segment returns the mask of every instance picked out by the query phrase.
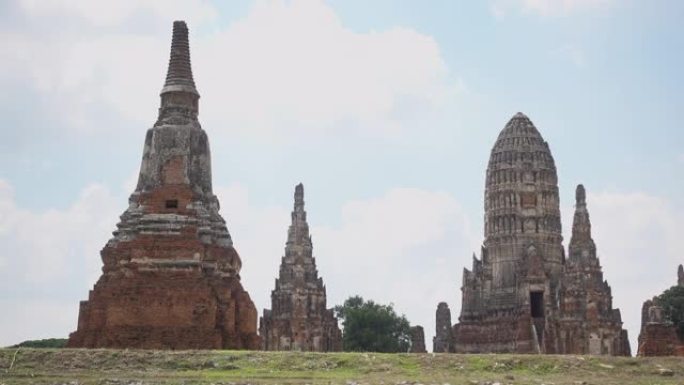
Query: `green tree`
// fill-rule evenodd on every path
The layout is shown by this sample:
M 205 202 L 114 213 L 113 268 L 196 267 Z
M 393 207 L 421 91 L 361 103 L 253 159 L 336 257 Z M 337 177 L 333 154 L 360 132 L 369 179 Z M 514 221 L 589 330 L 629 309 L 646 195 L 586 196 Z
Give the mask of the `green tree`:
M 36 340 L 31 340 L 25 341 L 10 347 L 17 348 L 21 347 L 32 348 L 65 348 L 67 341 L 67 339 L 55 338 L 48 339 Z
M 342 306 L 336 306 L 335 311 L 338 318 L 342 320 L 343 329 L 343 347 L 345 351 L 394 352 L 407 352 L 410 346 L 410 325 L 405 316 L 398 316 L 395 312 L 392 305 L 381 305 L 370 300 L 365 302 L 361 296 L 354 296 L 347 299 Z
M 677 328 L 677 333 L 680 339 L 684 341 L 684 287 L 678 286 L 674 286 L 664 292 L 655 299 L 656 304 L 663 308 L 663 311 L 665 318 L 672 322 Z

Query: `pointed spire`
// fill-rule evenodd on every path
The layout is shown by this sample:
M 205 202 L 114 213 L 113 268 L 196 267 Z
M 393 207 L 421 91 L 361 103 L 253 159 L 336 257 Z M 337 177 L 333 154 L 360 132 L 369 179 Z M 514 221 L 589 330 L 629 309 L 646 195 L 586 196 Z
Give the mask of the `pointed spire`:
M 166 80 L 162 93 L 168 90 L 181 90 L 191 92 L 197 93 L 193 77 L 190 58 L 188 31 L 187 24 L 183 21 L 174 21 L 173 26 L 173 31 L 170 56 Z
M 161 92 L 161 104 L 158 119 L 154 126 L 171 125 L 182 125 L 193 124 L 199 128 L 197 117 L 199 93 L 196 89 L 192 73 L 189 44 L 188 29 L 184 21 L 174 21 L 173 26 L 173 31 L 169 62 L 165 84 Z
M 302 183 L 298 183 L 300 184 L 296 185 L 294 196 L 294 210 L 297 211 L 303 211 L 304 207 L 304 188 Z
M 678 267 L 678 286 L 684 287 L 684 267 L 681 263 Z
M 576 189 L 576 203 L 573 221 L 572 233 L 569 246 L 570 259 L 574 259 L 580 257 L 591 257 L 595 258 L 596 254 L 596 247 L 591 235 L 591 224 L 586 203 L 586 192 L 583 185 L 579 184 Z
M 581 205 L 586 206 L 586 193 L 583 185 L 579 184 L 576 189 L 576 204 L 577 206 Z
M 307 220 L 306 213 L 304 209 L 304 191 L 303 184 L 299 183 L 295 188 L 294 199 L 294 208 L 291 214 L 291 224 L 288 230 L 288 244 L 306 245 L 310 246 L 311 242 Z

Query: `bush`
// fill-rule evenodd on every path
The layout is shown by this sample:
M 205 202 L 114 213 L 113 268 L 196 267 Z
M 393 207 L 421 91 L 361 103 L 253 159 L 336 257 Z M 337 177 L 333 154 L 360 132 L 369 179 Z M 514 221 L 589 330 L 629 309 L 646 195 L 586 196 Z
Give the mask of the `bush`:
M 684 340 L 684 287 L 678 286 L 673 286 L 655 298 L 655 302 L 658 306 L 662 307 L 665 318 L 673 323 L 677 328 L 677 333 L 680 340 Z
M 51 339 L 31 340 L 25 341 L 10 347 L 15 348 L 23 347 L 30 348 L 64 348 L 68 340 L 67 339 L 53 338 L 49 338 Z
M 410 346 L 410 326 L 405 316 L 398 316 L 395 312 L 392 304 L 388 305 L 377 304 L 372 301 L 365 301 L 359 295 L 347 299 L 342 306 L 335 306 L 336 316 L 343 321 L 343 347 L 345 351 L 392 352 L 407 352 Z

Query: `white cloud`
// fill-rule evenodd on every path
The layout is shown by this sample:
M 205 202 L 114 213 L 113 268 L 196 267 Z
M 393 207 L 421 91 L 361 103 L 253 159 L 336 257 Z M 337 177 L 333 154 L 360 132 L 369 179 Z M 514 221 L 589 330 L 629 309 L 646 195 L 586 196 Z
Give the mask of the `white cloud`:
M 217 10 L 206 0 L 120 0 L 112 2 L 97 2 L 86 0 L 19 0 L 21 7 L 31 15 L 51 15 L 57 13 L 61 13 L 69 15 L 75 15 L 90 24 L 100 27 L 106 27 L 118 25 L 139 14 L 147 13 L 159 18 L 170 19 L 182 15 L 187 21 L 198 22 L 210 20 L 217 16 Z
M 284 249 L 287 231 L 290 220 L 290 209 L 278 205 L 266 206 L 258 206 L 250 202 L 248 188 L 241 184 L 237 183 L 226 187 L 218 187 L 215 192 L 221 204 L 221 214 L 225 219 L 235 247 L 242 259 L 243 267 L 241 272 L 242 284 L 249 293 L 256 306 L 259 315 L 265 307 L 270 309 L 270 293 L 273 288 L 279 265 Z
M 18 337 L 43 336 L 52 331 L 59 331 L 58 336 L 64 336 L 75 327 L 77 317 L 78 301 L 87 297 L 87 290 L 93 285 L 99 274 L 101 267 L 100 250 L 114 229 L 118 213 L 125 208 L 125 198 L 113 196 L 107 188 L 96 184 L 86 187 L 70 207 L 62 209 L 49 209 L 39 212 L 27 210 L 19 206 L 15 200 L 12 186 L 5 181 L 0 180 L 0 280 L 0 305 L 4 314 L 0 323 L 0 346 L 18 342 Z M 28 314 L 42 320 L 50 318 L 50 325 L 43 327 L 24 318 Z M 68 314 L 64 314 L 64 309 L 69 309 Z
M 587 200 L 592 226 L 593 237 L 596 243 L 605 278 L 611 286 L 614 299 L 614 307 L 620 308 L 626 328 L 628 328 L 634 354 L 637 348 L 636 341 L 640 329 L 641 304 L 646 300 L 668 288 L 676 283 L 676 269 L 684 258 L 684 246 L 680 243 L 679 225 L 684 219 L 684 212 L 674 207 L 666 199 L 638 192 L 632 193 L 604 192 L 594 193 L 589 190 Z M 566 220 L 566 245 L 569 240 L 573 209 L 565 207 L 563 215 Z
M 358 294 L 382 303 L 394 303 L 398 313 L 404 313 L 412 324 L 420 324 L 425 328 L 426 344 L 430 348 L 434 329 L 434 315 L 438 302 L 447 301 L 456 317 L 460 308 L 460 286 L 461 272 L 465 263 L 469 263 L 472 252 L 479 247 L 479 237 L 473 234 L 470 224 L 456 199 L 447 193 L 407 188 L 391 189 L 382 196 L 374 199 L 349 202 L 342 209 L 342 224 L 336 227 L 314 226 L 313 231 L 314 246 L 319 268 L 328 287 L 329 303 L 338 304 L 351 295 Z
M 563 16 L 576 13 L 605 9 L 611 6 L 615 0 L 493 0 L 490 6 L 493 15 L 498 19 L 503 18 L 507 11 L 513 9 L 518 9 L 526 13 L 533 13 L 543 17 L 554 16 Z
M 25 0 L 24 7 L 32 22 L 18 30 L 0 30 L 0 73 L 11 74 L 11 78 L 0 75 L 0 84 L 24 80 L 47 102 L 49 115 L 80 131 L 123 128 L 103 125 L 101 110 L 148 125 L 153 122 L 166 67 L 172 19 L 187 14 L 188 9 L 200 9 L 190 13 L 191 46 L 195 76 L 201 95 L 201 119 L 212 126 L 264 136 L 264 131 L 286 137 L 294 130 L 322 131 L 353 127 L 362 133 L 393 134 L 402 127 L 397 114 L 407 115 L 405 100 L 411 100 L 413 108 L 439 108 L 458 88 L 447 83 L 447 68 L 435 40 L 406 27 L 360 33 L 347 29 L 330 7 L 321 1 L 286 1 L 258 2 L 244 18 L 226 26 L 211 24 L 216 11 L 204 2 L 173 2 L 172 7 L 163 1 L 124 1 L 108 5 L 108 12 L 90 1 L 66 0 L 43 2 Z M 77 15 L 87 22 L 58 31 L 35 25 L 62 14 Z M 133 22 L 154 24 L 153 33 L 128 27 Z

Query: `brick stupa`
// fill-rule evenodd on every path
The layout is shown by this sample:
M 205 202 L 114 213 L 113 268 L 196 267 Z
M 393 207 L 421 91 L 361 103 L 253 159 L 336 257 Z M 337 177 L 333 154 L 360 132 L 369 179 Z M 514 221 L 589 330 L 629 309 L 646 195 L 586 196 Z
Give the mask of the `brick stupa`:
M 68 346 L 95 348 L 103 347 L 124 348 L 182 349 L 258 349 L 260 344 L 256 330 L 257 314 L 255 306 L 240 282 L 241 259 L 234 248 L 224 220 L 219 213 L 219 202 L 213 192 L 208 138 L 197 119 L 199 95 L 195 87 L 191 69 L 187 26 L 182 20 L 173 23 L 173 35 L 167 78 L 162 90 L 158 121 L 147 131 L 137 187 L 130 197 L 128 209 L 121 215 L 117 230 L 101 252 L 103 272 L 86 301 L 81 302 L 77 330 L 70 335 Z

